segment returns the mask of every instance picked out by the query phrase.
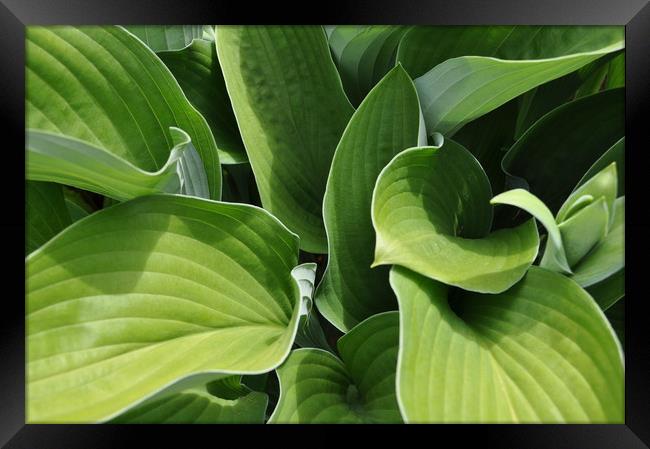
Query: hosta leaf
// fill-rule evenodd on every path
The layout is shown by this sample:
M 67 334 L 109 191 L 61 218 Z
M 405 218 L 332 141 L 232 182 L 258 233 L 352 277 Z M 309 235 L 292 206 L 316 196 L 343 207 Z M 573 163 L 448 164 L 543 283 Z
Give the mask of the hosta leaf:
M 605 314 L 612 326 L 620 342 L 625 350 L 625 297 L 619 301 L 616 302 L 613 306 L 606 310 Z
M 68 187 L 64 187 L 63 192 L 64 200 L 72 222 L 75 222 L 87 216 L 96 210 L 87 199 L 83 197 L 81 191 Z
M 602 281 L 585 288 L 588 292 L 600 306 L 603 311 L 607 311 L 617 303 L 625 294 L 625 267 L 613 274 Z
M 467 124 L 454 135 L 454 140 L 465 147 L 474 155 L 481 165 L 489 179 L 494 193 L 500 193 L 505 188 L 505 175 L 501 167 L 501 158 L 514 142 L 514 131 L 517 114 L 517 103 L 513 100 L 501 106 L 493 111 Z
M 370 213 L 373 185 L 382 168 L 399 152 L 418 143 L 419 115 L 419 104 L 413 84 L 404 70 L 399 66 L 388 73 L 366 98 L 353 116 L 338 146 L 333 160 L 324 200 L 324 215 L 329 247 L 327 268 L 317 291 L 316 302 L 321 313 L 339 329 L 346 331 L 373 314 L 395 309 L 396 304 L 394 296 L 388 287 L 388 267 L 371 269 L 375 240 Z
M 219 159 L 222 164 L 229 164 L 245 162 L 247 158 L 227 92 L 218 60 L 214 43 L 202 40 L 194 40 L 191 44 L 182 50 L 161 52 L 157 54 L 173 74 L 191 103 L 203 116 L 209 124 L 216 142 L 219 154 Z
M 25 214 L 26 233 L 25 248 L 25 253 L 27 254 L 37 249 L 53 237 L 72 223 L 70 214 L 65 204 L 61 186 L 53 183 L 26 181 Z
M 319 348 L 331 351 L 330 347 L 319 322 L 316 311 L 313 307 L 314 284 L 316 275 L 317 264 L 313 263 L 305 263 L 295 267 L 292 271 L 292 275 L 299 285 L 302 300 L 301 307 L 301 315 L 297 333 L 295 339 L 295 343 L 302 347 L 312 347 Z
M 523 93 L 537 86 L 572 72 L 602 56 L 624 48 L 624 33 L 622 27 L 601 27 L 597 29 L 586 27 L 462 27 L 452 31 L 444 27 L 414 28 L 406 34 L 399 46 L 397 60 L 403 63 L 412 76 L 418 76 L 415 83 L 421 101 L 428 132 L 452 134 L 466 123 L 475 119 Z M 428 65 L 429 70 L 420 76 L 420 69 L 412 69 L 414 59 L 418 59 L 417 66 Z M 426 52 L 418 51 L 423 41 L 435 49 Z
M 316 349 L 302 349 L 293 351 L 283 365 L 277 369 L 281 390 L 279 401 L 269 423 L 397 423 L 402 422 L 395 396 L 395 370 L 397 358 L 399 331 L 398 326 L 398 312 L 387 312 L 371 317 L 359 324 L 339 340 L 338 347 L 341 355 L 340 359 L 328 352 Z
M 411 148 L 400 153 L 386 166 L 377 179 L 372 202 L 372 221 L 377 234 L 374 265 L 401 265 L 434 279 L 469 290 L 491 293 L 501 292 L 519 280 L 537 255 L 539 240 L 534 219 L 514 228 L 502 229 L 489 234 L 492 224 L 493 208 L 490 204 L 491 194 L 490 184 L 480 165 L 468 150 L 447 138 L 441 148 L 433 147 Z
M 617 196 L 621 196 L 625 195 L 625 137 L 623 137 L 609 148 L 589 169 L 578 183 L 575 189 L 577 189 L 591 179 L 602 170 L 612 163 L 616 162 L 616 171 L 617 179 L 616 183 L 617 191 Z
M 209 127 L 204 118 L 190 104 L 172 75 L 159 58 L 136 37 L 122 28 L 111 26 L 93 26 L 89 27 L 28 27 L 26 49 L 26 114 L 27 128 L 54 133 L 84 141 L 118 157 L 147 172 L 154 172 L 162 168 L 168 160 L 174 143 L 169 128 L 176 127 L 186 131 L 199 154 L 205 169 L 211 198 L 219 198 L 221 189 L 221 174 L 215 142 Z
M 529 192 L 522 189 L 515 189 L 499 194 L 490 200 L 490 204 L 500 204 L 518 207 L 526 211 L 534 217 L 546 228 L 549 237 L 547 241 L 546 248 L 544 255 L 545 259 L 545 267 L 554 271 L 558 271 L 566 273 L 571 273 L 570 265 L 567 259 L 561 232 L 551 211 L 536 197 Z
M 624 247 L 625 249 L 625 197 L 619 197 L 614 203 L 614 217 L 608 233 L 606 237 L 584 257 L 580 261 L 573 269 L 573 279 L 582 286 L 587 287 L 602 281 L 622 269 L 625 264 Z
M 160 192 L 179 193 L 206 198 L 209 197 L 207 178 L 200 159 L 188 136 L 183 130 L 171 127 L 170 131 L 174 144 L 166 163 L 157 172 L 148 172 L 139 168 L 127 160 L 105 149 L 71 137 L 46 131 L 28 130 L 26 139 L 27 159 L 27 178 L 33 180 L 52 181 L 99 193 L 120 200 L 124 200 L 139 196 Z
M 400 267 L 391 269 L 391 284 L 398 298 L 400 310 L 400 347 L 397 392 L 402 414 L 407 422 L 559 422 L 622 423 L 624 419 L 624 372 L 621 348 L 609 324 L 593 299 L 574 282 L 559 274 L 532 266 L 522 280 L 505 292 L 487 297 L 470 292 L 450 291 L 449 287 Z
M 223 203 L 176 195 L 154 195 L 134 199 L 100 211 L 76 223 L 28 257 L 26 262 L 27 322 L 27 421 L 32 422 L 89 422 L 111 418 L 180 380 L 183 390 L 232 373 L 253 374 L 269 371 L 281 363 L 292 345 L 299 317 L 299 290 L 290 272 L 297 262 L 298 239 L 270 214 L 253 206 Z
M 358 26 L 342 25 L 333 27 L 328 36 L 330 46 L 348 97 L 355 106 L 360 104 L 366 95 L 379 80 L 390 70 L 393 65 L 398 44 L 407 27 L 401 26 Z
M 585 204 L 579 207 L 578 203 L 585 197 L 589 197 L 595 200 L 602 197 L 606 206 L 606 210 L 613 210 L 613 205 L 617 195 L 617 184 L 618 180 L 616 163 L 612 162 L 574 190 L 563 204 L 558 213 L 556 218 L 559 223 L 567 220 L 583 207 L 589 207 Z
M 578 99 L 557 108 L 547 114 L 535 123 L 511 148 L 502 161 L 503 170 L 512 177 L 511 182 L 512 187 L 524 186 L 547 205 L 552 212 L 556 213 L 588 169 L 609 149 L 624 136 L 624 89 L 613 89 Z
M 130 25 L 124 27 L 129 31 L 135 35 L 154 51 L 157 52 L 169 50 L 179 50 L 188 46 L 194 39 L 201 38 L 203 34 L 203 25 Z
M 239 424 L 263 424 L 268 398 L 266 394 L 250 390 L 240 383 L 241 376 L 229 376 L 206 385 L 202 385 L 175 393 L 168 394 L 153 398 L 113 419 L 109 423 L 118 424 Z
M 623 52 L 617 56 L 610 62 L 607 77 L 606 83 L 606 87 L 608 88 L 625 87 L 625 53 Z
M 602 197 L 580 210 L 559 225 L 560 232 L 565 243 L 565 247 L 567 260 L 570 266 L 574 266 L 600 241 L 607 235 L 610 216 L 605 198 Z M 545 266 L 543 259 L 540 266 Z
M 322 28 L 310 26 L 217 26 L 216 31 L 216 45 L 227 88 L 256 180 L 264 207 L 300 236 L 301 249 L 314 253 L 326 253 L 327 245 L 322 216 L 322 202 L 330 166 L 336 146 L 353 111 L 345 95 Z

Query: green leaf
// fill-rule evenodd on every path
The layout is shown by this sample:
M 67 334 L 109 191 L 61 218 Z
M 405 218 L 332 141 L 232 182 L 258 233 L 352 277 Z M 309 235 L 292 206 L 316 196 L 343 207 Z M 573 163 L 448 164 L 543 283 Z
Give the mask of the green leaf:
M 605 314 L 609 321 L 624 349 L 625 349 L 625 297 L 623 299 L 617 302 L 605 312 Z
M 623 137 L 609 148 L 589 169 L 578 183 L 575 189 L 577 189 L 591 179 L 601 171 L 614 162 L 616 163 L 616 171 L 617 179 L 616 183 L 617 189 L 617 196 L 621 196 L 625 195 L 625 137 Z
M 438 132 L 451 135 L 467 123 L 537 86 L 572 72 L 601 57 L 624 47 L 624 33 L 622 27 L 498 27 L 463 27 L 451 32 L 445 27 L 415 28 L 405 35 L 398 49 L 397 60 L 403 63 L 412 76 L 418 76 L 415 83 L 422 104 L 424 117 L 429 133 Z M 437 49 L 426 52 L 419 50 L 424 40 L 437 43 L 429 46 Z M 427 64 L 430 70 L 420 76 L 420 68 Z M 417 64 L 412 63 L 414 59 L 420 60 Z M 418 69 L 411 69 L 416 64 Z
M 625 87 L 625 53 L 623 52 L 616 57 L 610 62 L 607 76 L 606 85 L 608 89 L 612 88 L 621 87 Z
M 556 213 L 589 168 L 609 149 L 625 135 L 624 102 L 624 89 L 613 89 L 578 99 L 557 108 L 547 114 L 535 123 L 511 148 L 502 161 L 503 170 L 510 176 L 510 188 L 524 187 L 543 201 L 552 212 Z
M 600 282 L 619 271 L 624 267 L 625 263 L 624 251 L 625 247 L 625 197 L 620 197 L 615 200 L 613 209 L 614 213 L 614 217 L 607 236 L 585 256 L 581 260 L 573 269 L 573 274 L 572 279 L 585 288 Z
M 156 195 L 136 198 L 100 211 L 76 223 L 26 258 L 27 330 L 27 421 L 32 422 L 91 422 L 110 419 L 174 383 L 178 392 L 230 374 L 256 374 L 272 370 L 284 360 L 292 345 L 299 318 L 299 289 L 290 272 L 297 262 L 298 238 L 267 212 L 254 206 L 224 203 L 177 195 Z
M 625 268 L 622 269 L 613 274 L 602 281 L 585 288 L 587 291 L 599 305 L 603 311 L 607 311 L 625 296 Z
M 140 405 L 111 420 L 110 424 L 263 424 L 268 398 L 266 394 L 250 390 L 240 383 L 241 376 L 230 376 L 205 385 L 199 386 L 171 394 L 163 394 Z
M 390 71 L 365 99 L 353 116 L 340 141 L 333 160 L 324 200 L 324 216 L 329 245 L 328 256 L 328 265 L 317 291 L 316 302 L 320 312 L 334 325 L 341 330 L 346 331 L 373 314 L 395 309 L 396 304 L 394 296 L 388 287 L 388 267 L 370 269 L 374 255 L 375 238 L 370 213 L 373 185 L 382 168 L 399 152 L 418 143 L 419 117 L 419 104 L 413 83 L 400 65 Z
M 489 182 L 479 163 L 465 148 L 446 138 L 441 148 L 433 147 L 411 148 L 397 155 L 382 171 L 377 180 L 372 200 L 372 221 L 377 234 L 374 266 L 392 264 L 400 265 L 447 284 L 478 292 L 497 293 L 508 288 L 522 277 L 537 255 L 539 240 L 534 220 L 530 220 L 518 227 L 498 230 L 488 235 L 492 225 L 493 207 L 489 204 L 492 196 Z
M 353 105 L 358 106 L 372 88 L 394 65 L 395 55 L 400 39 L 408 28 L 404 26 L 385 25 L 361 26 L 342 25 L 334 27 L 328 35 L 329 43 L 346 92 Z
M 514 131 L 517 114 L 517 102 L 513 100 L 505 104 L 483 116 L 467 124 L 454 135 L 454 140 L 465 147 L 474 155 L 481 165 L 489 179 L 494 193 L 501 193 L 505 186 L 505 175 L 501 167 L 501 160 L 505 152 L 514 142 Z
M 559 224 L 566 221 L 577 212 L 576 207 L 579 200 L 587 196 L 595 200 L 603 197 L 606 210 L 613 211 L 614 200 L 617 198 L 617 184 L 618 180 L 616 163 L 612 162 L 576 188 L 563 204 L 558 213 L 556 219 Z M 582 205 L 585 208 L 590 206 Z
M 217 56 L 215 43 L 202 40 L 194 40 L 190 45 L 180 51 L 167 51 L 157 54 L 175 77 L 192 105 L 203 115 L 210 127 L 214 136 L 219 154 L 219 159 L 222 164 L 234 164 L 248 161 L 247 157 L 227 91 Z
M 26 226 L 25 253 L 28 254 L 34 251 L 72 223 L 71 217 L 65 204 L 61 186 L 57 184 L 42 182 L 28 181 L 26 184 L 25 224 Z
M 292 275 L 299 285 L 302 301 L 301 305 L 300 320 L 297 333 L 295 339 L 295 343 L 301 347 L 309 347 L 320 348 L 329 351 L 333 351 L 329 345 L 319 322 L 316 311 L 313 307 L 313 296 L 317 265 L 314 263 L 306 263 L 296 266 L 292 271 Z
M 64 200 L 72 222 L 75 222 L 91 214 L 97 209 L 82 195 L 81 191 L 68 187 L 64 187 L 63 190 Z
M 27 130 L 26 144 L 27 156 L 27 178 L 33 180 L 52 181 L 99 193 L 120 200 L 161 192 L 178 193 L 206 198 L 209 196 L 207 179 L 202 163 L 187 134 L 178 128 L 171 127 L 170 131 L 174 144 L 166 163 L 156 172 L 148 172 L 137 167 L 127 160 L 105 149 L 71 137 L 46 131 Z
M 391 284 L 398 298 L 400 323 L 400 352 L 398 361 L 397 392 L 401 412 L 406 422 L 558 423 L 624 423 L 624 368 L 621 348 L 603 313 L 590 296 L 575 283 L 560 274 L 532 266 L 521 281 L 503 293 L 487 296 L 457 291 L 401 267 L 391 269 Z
M 545 260 L 544 268 L 565 273 L 571 273 L 571 268 L 566 256 L 561 232 L 551 211 L 545 206 L 543 202 L 526 190 L 520 189 L 515 189 L 499 194 L 490 200 L 490 204 L 500 204 L 513 206 L 523 209 L 537 219 L 546 229 L 549 236 L 544 254 Z
M 600 241 L 605 238 L 608 232 L 608 225 L 610 218 L 609 210 L 604 197 L 602 197 L 580 210 L 559 225 L 560 232 L 565 243 L 565 247 L 567 260 L 570 266 L 574 266 Z M 543 258 L 540 266 L 545 266 Z
M 268 423 L 402 423 L 395 395 L 395 370 L 397 359 L 399 333 L 397 312 L 386 312 L 369 318 L 358 325 L 338 341 L 340 359 L 328 352 L 316 349 L 301 349 L 293 351 L 283 365 L 277 369 L 281 390 L 279 401 Z
M 203 34 L 203 26 L 199 25 L 130 25 L 124 27 L 136 36 L 155 52 L 170 50 L 179 50 L 188 46 L 194 39 L 201 38 Z
M 208 181 L 210 198 L 220 198 L 221 174 L 216 145 L 208 124 L 189 102 L 175 79 L 159 58 L 136 37 L 122 28 L 111 26 L 65 27 L 28 27 L 26 35 L 26 128 L 59 134 L 63 137 L 75 138 L 102 149 L 144 171 L 153 172 L 160 170 L 169 160 L 171 149 L 174 145 L 170 127 L 180 128 L 188 134 L 202 161 Z
M 264 207 L 300 236 L 301 249 L 314 253 L 326 253 L 327 244 L 322 215 L 322 202 L 330 166 L 336 146 L 353 111 L 345 95 L 322 28 L 313 26 L 217 26 L 216 31 L 217 50 L 227 88 L 256 180 Z

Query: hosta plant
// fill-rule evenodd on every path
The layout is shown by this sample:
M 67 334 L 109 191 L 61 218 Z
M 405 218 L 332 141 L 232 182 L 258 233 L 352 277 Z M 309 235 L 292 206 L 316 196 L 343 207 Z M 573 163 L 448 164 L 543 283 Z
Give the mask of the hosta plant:
M 623 352 L 625 187 L 624 84 L 624 35 L 621 27 L 229 26 L 166 26 L 28 27 L 26 37 L 26 231 L 27 421 L 34 423 L 91 422 L 128 423 L 533 423 L 537 422 L 620 423 L 624 418 L 624 361 Z

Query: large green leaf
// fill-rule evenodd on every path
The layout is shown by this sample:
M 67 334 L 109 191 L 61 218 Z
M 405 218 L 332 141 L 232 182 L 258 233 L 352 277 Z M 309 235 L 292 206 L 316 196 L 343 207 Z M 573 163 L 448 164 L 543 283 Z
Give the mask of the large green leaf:
M 400 346 L 397 391 L 401 412 L 407 422 L 523 422 L 622 423 L 624 419 L 624 372 L 622 351 L 611 327 L 593 299 L 574 282 L 559 274 L 532 266 L 521 281 L 502 294 L 486 296 L 468 292 L 450 291 L 449 287 L 400 267 L 391 269 L 391 284 L 398 298 L 400 310 Z
M 166 163 L 157 172 L 148 172 L 139 168 L 127 160 L 105 149 L 71 137 L 46 131 L 28 130 L 26 138 L 27 162 L 27 178 L 33 180 L 52 181 L 99 193 L 120 200 L 124 200 L 144 195 L 163 192 L 178 193 L 205 198 L 209 198 L 209 189 L 205 172 L 201 161 L 188 136 L 183 130 L 171 127 L 170 131 L 174 144 Z
M 191 103 L 203 116 L 209 124 L 216 142 L 219 154 L 219 159 L 222 164 L 228 164 L 239 163 L 247 161 L 247 157 L 234 114 L 226 89 L 214 42 L 210 42 L 202 40 L 194 40 L 191 44 L 182 50 L 161 52 L 157 54 L 173 74 Z
M 302 349 L 294 351 L 277 371 L 280 381 L 281 392 L 279 401 L 269 423 L 397 423 L 402 421 L 395 396 L 395 375 L 398 347 L 398 312 L 386 312 L 369 318 L 358 325 L 339 340 L 338 347 L 341 355 L 340 359 L 328 352 L 316 349 Z
M 504 171 L 511 175 L 511 187 L 524 187 L 544 202 L 553 213 L 557 212 L 562 204 L 588 170 L 600 157 L 623 137 L 625 132 L 624 107 L 624 89 L 612 89 L 578 99 L 557 108 L 547 114 L 535 123 L 511 148 L 502 161 Z
M 363 26 L 342 25 L 333 27 L 328 35 L 329 43 L 344 86 L 349 99 L 355 106 L 360 104 L 370 90 L 391 68 L 394 64 L 396 50 L 401 37 L 408 28 L 404 26 L 385 25 Z
M 519 280 L 537 255 L 539 240 L 535 223 L 533 219 L 517 227 L 498 230 L 489 234 L 492 224 L 493 208 L 490 204 L 491 194 L 490 184 L 479 163 L 467 150 L 449 139 L 440 147 L 425 147 L 408 149 L 399 154 L 386 166 L 377 179 L 372 202 L 372 219 L 377 235 L 374 265 L 401 265 L 434 279 L 469 290 L 490 293 L 501 292 Z
M 28 27 L 26 35 L 26 126 L 34 130 L 50 132 L 84 141 L 93 146 L 104 150 L 142 170 L 149 172 L 160 170 L 167 162 L 174 145 L 170 127 L 180 128 L 188 134 L 202 161 L 208 181 L 210 198 L 220 198 L 221 174 L 216 145 L 208 124 L 189 102 L 175 79 L 159 58 L 136 37 L 122 28 L 111 26 L 67 27 Z
M 179 50 L 188 46 L 194 39 L 201 38 L 203 34 L 203 25 L 130 25 L 124 27 L 129 31 L 135 35 L 154 51 L 157 52 L 169 50 Z
M 520 104 L 519 114 L 517 118 L 515 134 L 515 138 L 519 139 L 523 133 L 539 119 L 547 113 L 565 103 L 579 97 L 600 91 L 600 85 L 594 85 L 607 69 L 612 56 L 618 52 L 613 52 L 590 63 L 577 70 L 566 75 L 546 83 L 526 92 L 517 99 Z
M 241 384 L 241 376 L 230 376 L 210 383 L 169 394 L 162 394 L 158 397 L 151 399 L 113 419 L 110 423 L 121 424 L 263 424 L 268 398 L 266 394 L 254 391 Z
M 417 76 L 415 83 L 422 105 L 428 133 L 438 132 L 451 135 L 465 124 L 535 87 L 572 72 L 601 57 L 624 47 L 624 31 L 622 27 L 550 27 L 512 26 L 508 27 L 424 27 L 414 28 L 405 35 L 399 46 L 397 60 L 403 63 L 413 77 Z M 421 73 L 424 66 L 428 71 Z
M 217 26 L 216 31 L 216 45 L 227 88 L 257 183 L 263 206 L 301 237 L 300 245 L 303 250 L 314 253 L 326 253 L 327 244 L 322 215 L 322 202 L 330 166 L 336 146 L 353 111 L 345 95 L 322 28 L 310 26 Z
M 400 151 L 418 144 L 419 116 L 419 105 L 413 82 L 399 65 L 388 73 L 366 98 L 353 116 L 338 146 L 333 160 L 324 200 L 324 216 L 329 248 L 327 268 L 317 291 L 316 302 L 321 313 L 339 329 L 346 331 L 373 314 L 397 308 L 394 296 L 388 287 L 388 267 L 369 269 L 373 261 L 375 240 L 370 213 L 373 185 L 382 168 Z
M 609 64 L 609 68 L 607 76 L 606 84 L 607 88 L 624 87 L 625 85 L 625 53 L 623 52 L 614 58 Z
M 37 249 L 73 222 L 65 204 L 61 186 L 53 183 L 29 181 L 26 183 L 25 202 L 25 222 L 26 228 L 25 253 L 27 254 Z
M 111 418 L 182 379 L 178 391 L 233 373 L 254 374 L 269 371 L 281 363 L 292 345 L 299 318 L 299 289 L 290 272 L 297 262 L 298 238 L 267 212 L 254 206 L 224 203 L 177 195 L 155 195 L 137 198 L 100 211 L 74 224 L 28 257 L 26 262 L 27 322 L 27 421 L 32 422 L 89 422 Z

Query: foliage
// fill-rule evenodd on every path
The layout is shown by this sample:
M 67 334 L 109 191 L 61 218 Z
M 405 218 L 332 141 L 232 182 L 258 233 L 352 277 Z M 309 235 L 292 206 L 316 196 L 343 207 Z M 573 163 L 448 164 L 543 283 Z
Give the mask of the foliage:
M 129 423 L 267 423 L 575 422 L 621 423 L 624 419 L 624 236 L 625 232 L 624 39 L 622 27 L 216 26 L 166 26 L 28 27 L 26 38 L 26 232 L 27 420 L 31 423 L 92 422 Z

